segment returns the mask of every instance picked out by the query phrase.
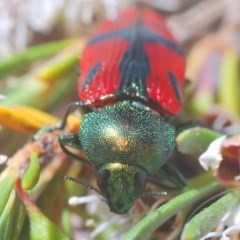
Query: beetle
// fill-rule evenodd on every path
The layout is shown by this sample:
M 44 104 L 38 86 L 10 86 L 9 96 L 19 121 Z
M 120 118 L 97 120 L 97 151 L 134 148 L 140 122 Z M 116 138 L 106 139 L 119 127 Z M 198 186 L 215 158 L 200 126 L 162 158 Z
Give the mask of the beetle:
M 141 197 L 144 193 L 146 183 L 149 177 L 164 165 L 175 147 L 175 128 L 169 123 L 168 119 L 176 115 L 182 108 L 182 93 L 185 82 L 184 74 L 185 70 L 185 59 L 183 51 L 168 28 L 164 18 L 152 9 L 133 7 L 120 13 L 116 19 L 103 22 L 89 40 L 82 54 L 80 66 L 81 72 L 78 83 L 79 101 L 72 103 L 66 113 L 60 129 L 65 128 L 67 116 L 76 108 L 85 110 L 78 133 L 59 136 L 60 145 L 67 154 L 77 157 L 69 150 L 69 146 L 85 152 L 86 158 L 77 158 L 95 169 L 99 190 L 82 181 L 68 177 L 69 179 L 80 183 L 99 192 L 105 199 L 111 211 L 118 214 L 124 214 L 128 212 L 137 198 Z

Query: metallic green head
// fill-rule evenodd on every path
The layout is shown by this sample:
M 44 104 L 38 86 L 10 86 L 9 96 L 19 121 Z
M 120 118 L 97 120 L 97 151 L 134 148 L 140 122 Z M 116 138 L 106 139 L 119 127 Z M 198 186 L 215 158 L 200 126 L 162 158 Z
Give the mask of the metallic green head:
M 175 145 L 175 129 L 162 118 L 159 114 L 138 102 L 123 101 L 123 102 L 107 106 L 95 112 L 85 114 L 79 131 L 79 138 L 83 149 L 92 165 L 95 169 L 97 174 L 100 191 L 106 199 L 112 211 L 122 214 L 127 212 L 131 207 L 136 198 L 143 193 L 147 177 L 157 170 L 164 164 Z
M 126 164 L 118 163 L 109 163 L 98 170 L 97 175 L 98 185 L 103 196 L 106 200 L 109 207 L 112 212 L 119 214 L 126 214 L 130 209 L 135 201 L 138 197 L 144 190 L 146 182 L 147 175 L 145 171 L 138 167 Z

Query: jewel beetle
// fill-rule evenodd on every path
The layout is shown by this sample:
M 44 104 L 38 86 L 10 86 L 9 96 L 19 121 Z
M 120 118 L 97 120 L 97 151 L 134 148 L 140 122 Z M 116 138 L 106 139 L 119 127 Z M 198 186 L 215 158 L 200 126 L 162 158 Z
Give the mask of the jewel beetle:
M 103 22 L 89 40 L 81 56 L 80 73 L 78 84 L 79 101 L 72 103 L 69 107 L 60 128 L 65 127 L 67 117 L 74 109 L 79 108 L 85 111 L 77 134 L 71 134 L 60 136 L 59 141 L 61 146 L 66 153 L 75 157 L 77 156 L 70 151 L 69 147 L 76 148 L 84 152 L 87 158 L 82 158 L 78 156 L 78 159 L 90 165 L 95 170 L 99 190 L 79 180 L 69 178 L 99 192 L 105 199 L 111 211 L 121 215 L 128 212 L 137 198 L 143 194 L 148 177 L 164 165 L 175 146 L 175 129 L 168 121 L 169 117 L 176 116 L 182 106 L 182 93 L 185 82 L 184 74 L 185 70 L 185 59 L 183 51 L 168 28 L 164 18 L 152 9 L 133 7 L 120 13 L 116 19 Z

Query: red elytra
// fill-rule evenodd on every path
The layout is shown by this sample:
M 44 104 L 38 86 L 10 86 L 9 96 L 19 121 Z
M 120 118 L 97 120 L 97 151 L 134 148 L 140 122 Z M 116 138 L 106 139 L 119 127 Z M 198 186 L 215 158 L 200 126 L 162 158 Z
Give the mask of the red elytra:
M 183 52 L 166 25 L 165 19 L 158 13 L 151 9 L 131 8 L 121 13 L 115 20 L 103 22 L 89 41 L 82 54 L 80 67 L 81 71 L 78 88 L 79 98 L 85 104 L 95 107 L 102 107 L 108 104 L 130 99 L 136 100 L 141 102 L 162 114 L 176 115 L 180 111 L 182 104 L 182 92 L 185 82 L 184 74 L 185 68 L 185 61 Z

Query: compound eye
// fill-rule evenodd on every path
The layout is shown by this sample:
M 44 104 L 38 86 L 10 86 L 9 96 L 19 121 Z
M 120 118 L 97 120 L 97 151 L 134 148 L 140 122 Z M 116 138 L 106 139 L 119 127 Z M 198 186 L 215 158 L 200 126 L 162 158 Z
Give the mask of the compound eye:
M 143 192 L 145 188 L 146 182 L 146 177 L 147 177 L 145 172 L 141 171 L 137 173 L 136 173 L 134 177 L 135 186 L 136 192 L 136 197 L 143 193 Z
M 97 182 L 99 187 L 103 194 L 106 195 L 106 189 L 108 189 L 108 185 L 110 177 L 110 171 L 106 169 L 105 169 L 98 175 Z

